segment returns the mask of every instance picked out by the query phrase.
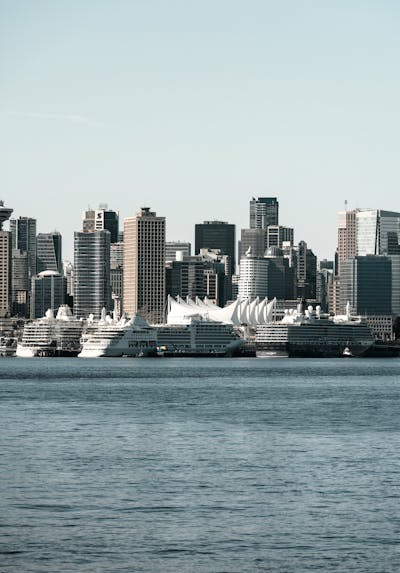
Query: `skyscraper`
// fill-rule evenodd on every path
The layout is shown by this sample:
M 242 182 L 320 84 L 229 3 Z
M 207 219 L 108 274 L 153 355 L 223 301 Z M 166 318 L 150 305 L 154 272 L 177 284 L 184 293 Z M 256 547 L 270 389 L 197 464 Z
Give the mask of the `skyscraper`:
M 118 315 L 122 315 L 123 291 L 123 271 L 124 249 L 124 242 L 111 243 L 110 262 L 110 276 L 112 297 L 114 301 L 114 305 L 118 311 Z
M 349 258 L 342 262 L 342 266 L 340 286 L 340 304 L 341 312 L 344 313 L 348 301 L 350 304 L 352 313 L 358 315 L 390 315 L 392 311 L 392 277 L 391 262 L 390 258 L 385 256 L 368 255 Z
M 102 230 L 87 233 L 81 232 L 75 232 L 74 237 L 74 313 L 77 318 L 86 318 L 92 313 L 96 319 L 100 318 L 103 306 L 109 312 L 112 308 L 110 282 L 110 233 L 106 230 Z
M 296 249 L 296 267 L 297 289 L 297 296 L 306 299 L 316 299 L 317 259 L 312 250 L 307 247 L 307 243 L 304 241 L 300 241 Z
M 60 306 L 65 303 L 66 287 L 67 279 L 56 271 L 50 270 L 42 271 L 36 276 L 32 278 L 31 297 L 31 312 L 30 314 L 32 319 L 40 318 L 44 316 L 47 310 L 51 309 L 55 313 Z
M 241 229 L 241 238 L 239 242 L 238 248 L 239 256 L 239 265 L 242 258 L 245 257 L 249 250 L 250 249 L 251 256 L 256 257 L 263 258 L 266 248 L 266 230 L 259 228 L 252 228 L 250 229 Z
M 400 234 L 400 213 L 375 209 L 373 210 L 359 210 L 356 214 L 357 255 L 361 256 L 370 255 L 383 255 L 398 254 Z
M 199 254 L 201 249 L 203 248 L 215 250 L 216 249 L 220 250 L 222 255 L 228 255 L 230 258 L 230 269 L 231 275 L 235 273 L 236 262 L 235 251 L 235 225 L 220 221 L 205 221 L 204 223 L 195 225 L 195 254 Z
M 39 233 L 36 238 L 37 258 L 37 274 L 47 270 L 55 271 L 61 274 L 62 272 L 62 237 L 60 233 L 56 231 L 49 233 Z
M 29 293 L 31 287 L 28 270 L 28 254 L 26 251 L 22 251 L 18 249 L 12 249 L 12 311 L 13 315 L 23 317 L 29 317 Z
M 8 220 L 11 215 L 13 210 L 4 206 L 4 202 L 0 200 L 0 318 L 5 317 L 10 315 L 11 311 L 11 267 L 12 237 L 11 233 L 2 229 L 3 223 Z
M 250 228 L 260 228 L 265 229 L 271 225 L 279 225 L 279 203 L 276 197 L 260 197 L 256 199 L 254 196 L 250 202 Z
M 242 299 L 250 298 L 252 299 L 257 297 L 264 298 L 268 297 L 268 275 L 269 261 L 265 258 L 253 257 L 250 253 L 241 259 L 240 268 L 240 275 L 238 287 L 238 297 Z
M 151 323 L 162 323 L 165 318 L 165 217 L 158 217 L 149 208 L 145 207 L 133 217 L 126 218 L 124 224 L 124 255 L 123 288 L 123 310 L 129 315 L 139 314 Z
M 230 279 L 228 284 L 226 273 L 224 258 L 229 258 L 225 255 L 220 255 L 209 251 L 200 253 L 200 255 L 188 256 L 179 256 L 177 260 L 171 261 L 167 263 L 166 272 L 166 289 L 168 294 L 174 297 L 178 295 L 184 298 L 188 297 L 193 300 L 197 297 L 202 298 L 206 297 L 220 306 L 224 306 L 227 301 L 230 294 Z
M 338 213 L 338 250 L 336 275 L 340 275 L 340 269 L 341 263 L 345 260 L 356 256 L 357 252 L 356 216 L 358 210 L 351 210 L 349 211 L 342 211 Z
M 93 208 L 92 210 L 89 206 L 88 210 L 84 211 L 82 215 L 82 232 L 93 232 L 95 229 L 95 216 L 96 212 Z
M 28 217 L 18 217 L 20 218 L 10 220 L 10 228 L 12 236 L 13 249 L 18 249 L 23 252 L 27 252 L 28 266 L 28 273 L 29 279 L 36 274 L 36 219 Z
M 83 213 L 82 222 L 82 226 L 83 232 L 92 232 L 96 230 L 109 230 L 111 237 L 111 243 L 119 242 L 119 213 L 113 210 L 109 210 L 107 205 L 99 205 L 99 208 L 95 210 L 89 209 Z
M 267 248 L 275 246 L 279 248 L 282 248 L 284 242 L 289 243 L 293 245 L 294 241 L 294 229 L 289 227 L 277 225 L 269 225 L 266 230 L 267 238 Z

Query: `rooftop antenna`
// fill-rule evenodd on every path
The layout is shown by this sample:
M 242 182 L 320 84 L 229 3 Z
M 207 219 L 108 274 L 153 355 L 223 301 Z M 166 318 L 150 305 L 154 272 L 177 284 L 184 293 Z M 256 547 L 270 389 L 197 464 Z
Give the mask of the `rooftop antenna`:
M 347 198 L 344 202 L 345 207 L 345 211 L 347 211 L 348 205 L 348 203 Z

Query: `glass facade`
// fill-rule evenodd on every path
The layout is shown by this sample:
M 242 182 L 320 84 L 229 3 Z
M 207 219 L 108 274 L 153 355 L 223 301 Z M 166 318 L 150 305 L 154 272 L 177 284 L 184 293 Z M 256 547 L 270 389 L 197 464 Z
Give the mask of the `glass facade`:
M 370 211 L 361 211 L 356 214 L 357 253 L 357 255 L 362 256 L 378 254 L 377 249 L 378 239 L 377 241 L 378 225 L 378 210 L 372 210 Z
M 101 312 L 103 307 L 109 312 L 112 308 L 110 278 L 110 233 L 106 230 L 101 230 L 88 233 L 79 232 L 75 232 L 74 237 L 74 313 L 77 318 L 86 318 L 91 314 L 98 320 L 101 316 Z
M 231 275 L 235 273 L 236 264 L 235 249 L 235 225 L 219 221 L 206 221 L 202 224 L 195 224 L 195 254 L 199 254 L 201 248 L 212 249 L 219 249 L 223 255 L 229 255 L 230 259 L 230 273 Z
M 376 210 L 357 211 L 356 218 L 357 246 L 357 256 L 376 255 L 383 255 L 394 254 L 398 249 L 400 233 L 400 213 L 388 211 Z
M 38 233 L 36 242 L 37 252 L 37 273 L 39 273 L 48 270 L 56 271 L 62 274 L 62 238 L 60 233 L 56 232 L 52 233 Z
M 390 315 L 392 312 L 392 264 L 389 257 L 381 256 L 369 255 L 367 256 L 359 256 L 343 261 L 341 269 L 340 290 L 340 308 L 342 313 L 345 313 L 346 305 L 349 300 L 352 312 L 357 315 Z
M 271 225 L 279 225 L 279 203 L 276 197 L 260 197 L 256 199 L 254 197 L 250 202 L 250 228 L 261 228 L 265 229 Z
M 31 300 L 31 318 L 34 319 L 43 317 L 48 309 L 52 309 L 55 314 L 61 305 L 65 303 L 66 285 L 66 278 L 58 274 L 47 274 L 45 272 L 40 276 L 32 277 Z

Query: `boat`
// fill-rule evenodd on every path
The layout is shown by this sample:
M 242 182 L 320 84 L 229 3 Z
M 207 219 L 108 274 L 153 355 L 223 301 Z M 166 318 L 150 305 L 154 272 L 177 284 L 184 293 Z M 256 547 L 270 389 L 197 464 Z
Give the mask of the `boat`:
M 200 317 L 194 318 L 192 316 L 187 324 L 176 324 L 156 325 L 158 345 L 158 355 L 166 357 L 220 357 L 240 355 L 243 347 L 244 341 L 234 329 L 232 324 L 223 323 L 205 319 Z
M 56 317 L 51 309 L 47 311 L 44 317 L 26 323 L 24 327 L 21 340 L 18 343 L 16 349 L 16 356 L 25 358 L 30 357 L 72 357 L 76 356 L 80 350 L 80 340 L 82 333 L 83 323 L 74 317 L 68 305 L 61 305 L 58 310 Z
M 332 317 L 321 313 L 321 309 L 317 306 L 315 311 L 310 305 L 304 313 L 301 304 L 297 310 L 285 311 L 285 317 L 280 321 L 256 326 L 256 348 L 257 356 L 317 357 L 324 358 L 329 357 L 364 356 L 374 343 L 374 337 L 368 324 L 359 317 L 350 317 L 349 313 L 343 316 Z
M 349 347 L 347 346 L 346 346 L 343 351 L 342 356 L 343 357 L 353 357 L 353 355 Z
M 154 328 L 149 325 L 142 317 L 136 315 L 129 319 L 124 317 L 120 319 L 110 317 L 105 315 L 103 310 L 101 319 L 94 322 L 93 317 L 89 318 L 88 324 L 83 333 L 81 341 L 82 348 L 77 357 L 84 358 L 111 357 L 143 357 L 156 355 L 157 351 L 157 334 Z

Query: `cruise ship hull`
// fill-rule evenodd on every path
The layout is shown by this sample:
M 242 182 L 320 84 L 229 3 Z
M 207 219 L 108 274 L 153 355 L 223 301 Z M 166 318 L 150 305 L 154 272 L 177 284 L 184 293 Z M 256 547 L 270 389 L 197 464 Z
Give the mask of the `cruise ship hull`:
M 347 345 L 345 343 L 337 345 L 338 344 L 326 344 L 318 346 L 314 343 L 310 345 L 308 344 L 295 344 L 295 345 L 287 343 L 288 344 L 274 345 L 261 345 L 257 347 L 256 353 L 257 357 L 278 357 L 301 358 L 339 358 L 344 356 L 344 351 Z M 363 345 L 352 344 L 348 347 L 353 357 L 360 357 L 365 355 L 370 347 L 370 345 L 365 346 Z
M 230 344 L 223 348 L 215 348 L 211 346 L 207 348 L 203 346 L 201 349 L 189 348 L 166 349 L 164 350 L 159 347 L 158 356 L 167 357 L 215 357 L 217 358 L 241 356 L 243 345 L 242 340 Z
M 232 325 L 204 320 L 197 320 L 193 319 L 189 324 L 165 325 L 161 325 L 157 327 L 158 351 L 158 356 L 173 357 L 228 357 L 240 355 L 243 347 L 243 341 L 234 331 Z
M 22 358 L 45 357 L 75 357 L 79 354 L 79 350 L 70 350 L 60 349 L 56 347 L 49 346 L 41 348 L 39 347 L 35 347 L 23 346 L 19 344 L 16 351 L 15 356 Z
M 347 355 L 357 357 L 365 355 L 372 345 L 374 340 L 368 326 L 362 323 L 356 323 L 336 324 L 329 320 L 321 321 L 316 320 L 308 324 L 294 324 L 272 323 L 268 325 L 263 325 L 257 328 L 256 343 L 257 356 L 279 356 L 313 358 L 335 358 Z
M 101 348 L 102 347 L 92 348 L 84 347 L 78 355 L 79 358 L 93 358 L 108 357 L 112 358 L 123 357 L 133 357 L 131 358 L 143 357 L 156 356 L 157 352 L 156 346 L 140 347 L 135 348 L 123 347 L 119 348 L 110 346 Z

